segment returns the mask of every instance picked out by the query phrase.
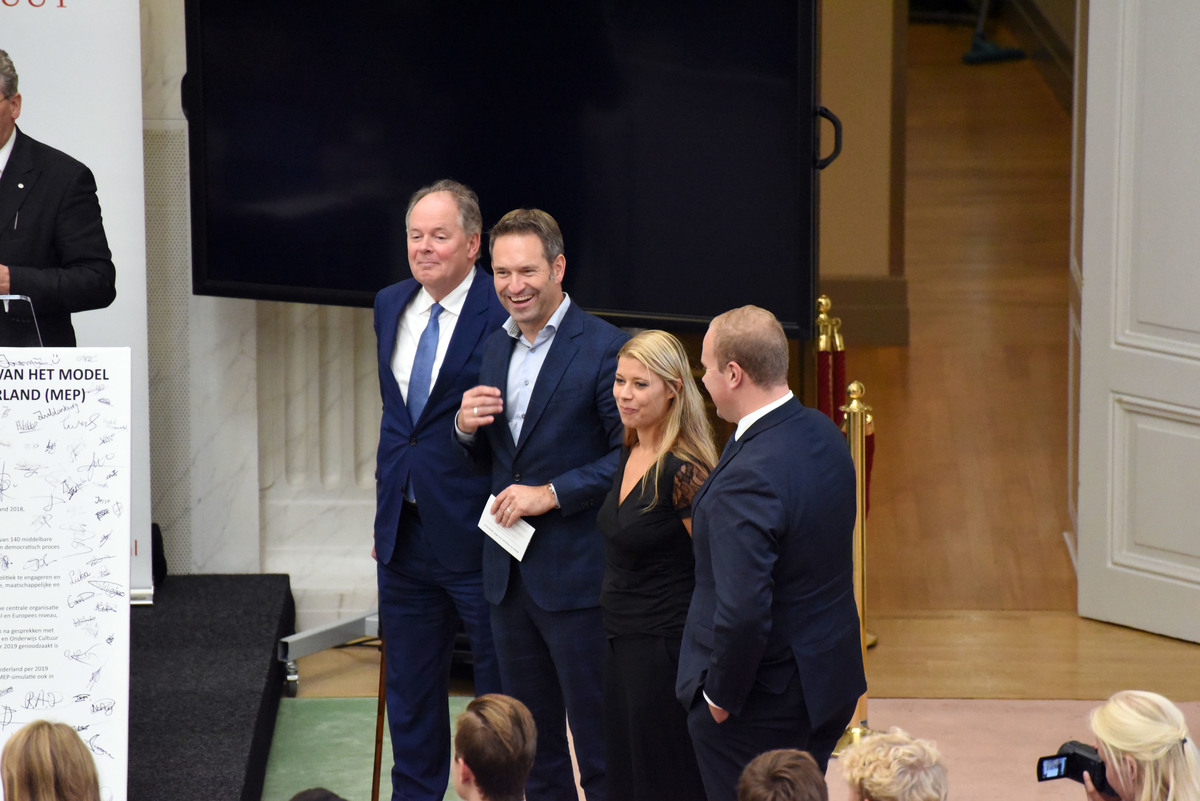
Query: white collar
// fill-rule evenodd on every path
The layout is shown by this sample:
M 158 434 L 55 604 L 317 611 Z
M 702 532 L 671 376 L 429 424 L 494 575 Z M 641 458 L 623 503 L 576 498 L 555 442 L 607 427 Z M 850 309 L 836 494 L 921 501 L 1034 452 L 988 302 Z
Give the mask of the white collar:
M 439 302 L 443 310 L 451 313 L 456 316 L 460 315 L 477 269 L 473 266 L 464 279 Z M 419 315 L 427 313 L 435 300 L 423 285 L 413 300 L 411 309 Z
M 741 438 L 747 429 L 764 416 L 783 405 L 794 397 L 791 391 L 787 390 L 785 395 L 770 403 L 748 414 L 740 419 L 734 434 L 735 441 Z
M 542 339 L 542 331 L 548 335 L 556 333 L 558 327 L 560 326 L 570 304 L 570 299 L 568 294 L 564 292 L 562 301 L 545 325 L 535 337 L 534 346 Z M 516 340 L 521 340 L 524 336 L 518 323 L 513 317 L 509 316 L 505 322 L 504 327 L 509 336 Z

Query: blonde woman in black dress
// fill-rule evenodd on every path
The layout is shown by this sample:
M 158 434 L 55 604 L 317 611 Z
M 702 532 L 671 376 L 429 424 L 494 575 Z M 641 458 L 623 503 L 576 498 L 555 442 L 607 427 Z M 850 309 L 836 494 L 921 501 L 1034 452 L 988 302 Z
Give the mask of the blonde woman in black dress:
M 691 543 L 691 500 L 717 459 L 711 429 L 685 351 L 677 339 L 664 331 L 652 330 L 635 335 L 619 352 L 613 392 L 625 430 L 625 443 L 613 487 L 600 509 L 598 521 L 605 539 L 606 569 L 600 601 L 607 637 L 604 712 L 608 798 L 613 801 L 674 798 L 703 799 L 704 793 L 686 723 L 686 713 L 675 697 L 675 681 L 682 633 L 694 585 L 694 562 Z

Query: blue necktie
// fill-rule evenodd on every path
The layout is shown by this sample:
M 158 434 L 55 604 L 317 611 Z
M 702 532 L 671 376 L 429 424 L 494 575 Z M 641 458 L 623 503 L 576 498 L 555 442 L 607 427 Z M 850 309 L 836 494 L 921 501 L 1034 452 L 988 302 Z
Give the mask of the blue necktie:
M 439 303 L 434 302 L 430 309 L 430 318 L 419 339 L 408 386 L 407 404 L 411 419 L 414 424 L 418 421 L 427 401 L 431 386 L 432 370 L 436 354 L 439 336 L 439 328 L 438 317 L 443 310 Z

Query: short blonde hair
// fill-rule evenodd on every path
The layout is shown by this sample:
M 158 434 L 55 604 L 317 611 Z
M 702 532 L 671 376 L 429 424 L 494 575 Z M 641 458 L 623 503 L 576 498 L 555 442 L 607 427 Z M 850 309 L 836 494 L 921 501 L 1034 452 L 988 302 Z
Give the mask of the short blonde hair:
M 90 751 L 72 727 L 64 723 L 36 720 L 18 729 L 5 744 L 0 762 L 5 801 L 100 801 L 98 773 Z
M 935 744 L 927 740 L 915 739 L 899 728 L 894 727 L 887 732 L 867 736 L 846 750 L 838 759 L 842 762 L 844 776 L 863 801 L 944 801 L 947 797 L 947 773 Z
M 1090 724 L 1110 773 L 1115 773 L 1124 786 L 1135 791 L 1133 801 L 1200 801 L 1200 759 L 1195 745 L 1191 740 L 1184 717 L 1178 708 L 1164 696 L 1147 691 L 1127 690 L 1116 693 L 1090 714 Z M 1128 775 L 1125 756 L 1134 762 L 1136 776 Z

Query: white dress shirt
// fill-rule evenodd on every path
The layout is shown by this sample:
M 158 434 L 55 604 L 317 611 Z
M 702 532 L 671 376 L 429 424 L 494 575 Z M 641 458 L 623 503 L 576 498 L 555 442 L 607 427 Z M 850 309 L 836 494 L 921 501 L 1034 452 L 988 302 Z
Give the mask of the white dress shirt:
M 389 364 L 406 403 L 413 362 L 420 337 L 429 321 L 431 307 L 435 301 L 423 286 L 413 297 L 399 318 L 396 340 Z M 438 342 L 430 380 L 430 390 L 435 385 L 439 371 L 477 269 L 473 267 L 461 283 L 439 302 L 443 309 L 438 318 L 439 328 Z
M 10 157 L 16 139 L 18 135 L 18 131 L 14 128 L 12 134 L 4 145 L 0 147 L 0 176 L 2 176 Z

